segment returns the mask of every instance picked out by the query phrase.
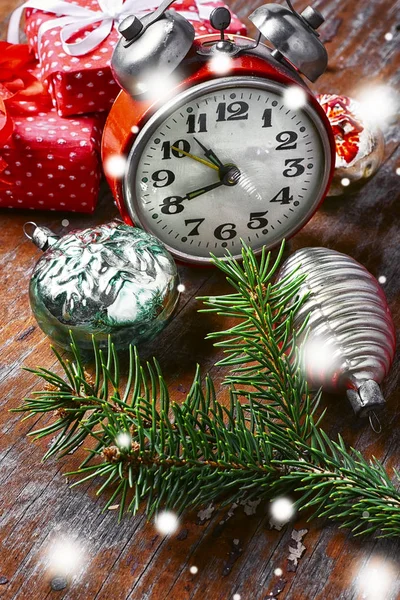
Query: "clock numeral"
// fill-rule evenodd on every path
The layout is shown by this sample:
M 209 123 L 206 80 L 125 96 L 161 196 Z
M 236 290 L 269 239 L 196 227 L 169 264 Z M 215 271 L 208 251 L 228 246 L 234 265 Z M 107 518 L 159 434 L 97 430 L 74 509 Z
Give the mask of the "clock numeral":
M 293 131 L 284 131 L 276 135 L 276 141 L 281 142 L 276 148 L 276 150 L 283 150 L 296 149 L 297 145 L 296 141 L 298 138 L 298 134 Z
M 237 236 L 236 225 L 233 223 L 225 223 L 217 227 L 214 231 L 214 236 L 218 239 L 223 240 L 227 240 L 232 239 Z
M 187 122 L 188 129 L 187 133 L 190 134 L 196 133 L 207 132 L 207 117 L 206 113 L 201 113 L 197 118 L 197 123 L 198 127 L 196 131 L 196 114 L 189 114 L 186 124 Z
M 227 106 L 225 102 L 219 103 L 216 111 L 218 116 L 217 117 L 217 121 L 247 120 L 249 107 L 248 103 L 241 101 L 237 101 L 232 103 Z M 227 117 L 227 112 L 230 113 Z
M 168 197 L 164 199 L 161 207 L 161 213 L 169 215 L 178 214 L 184 210 L 184 206 L 182 205 L 184 198 L 177 196 L 171 196 L 173 197 Z
M 175 180 L 175 175 L 172 171 L 166 170 L 160 170 L 152 173 L 152 178 L 154 182 L 153 186 L 157 188 L 165 187 L 171 185 Z
M 170 159 L 171 155 L 177 158 L 183 158 L 185 155 L 181 153 L 174 149 L 171 150 L 171 146 L 182 149 L 186 152 L 190 152 L 190 143 L 186 140 L 178 140 L 173 143 L 166 141 L 162 144 L 162 154 L 163 152 L 162 160 Z
M 289 168 L 283 171 L 283 175 L 286 177 L 296 177 L 300 175 L 305 171 L 305 167 L 301 164 L 304 160 L 304 158 L 298 158 L 294 159 L 289 159 L 285 160 L 285 166 L 289 166 Z
M 271 127 L 272 125 L 272 109 L 270 108 L 266 108 L 268 109 L 265 109 L 262 116 L 263 124 L 262 128 L 267 127 Z
M 199 230 L 199 226 L 204 222 L 205 218 L 201 218 L 197 219 L 191 219 L 185 220 L 185 226 L 187 226 L 193 223 L 196 223 L 196 226 L 186 235 L 191 236 L 195 236 L 200 235 Z
M 266 215 L 268 211 L 264 211 L 266 212 L 258 212 L 250 213 L 250 220 L 247 224 L 248 229 L 260 229 L 266 227 L 268 224 L 268 219 L 264 218 L 264 215 Z
M 293 196 L 290 196 L 290 188 L 288 187 L 284 187 L 273 197 L 274 198 L 269 201 L 272 202 L 279 202 L 283 205 L 284 204 L 288 204 L 293 200 Z

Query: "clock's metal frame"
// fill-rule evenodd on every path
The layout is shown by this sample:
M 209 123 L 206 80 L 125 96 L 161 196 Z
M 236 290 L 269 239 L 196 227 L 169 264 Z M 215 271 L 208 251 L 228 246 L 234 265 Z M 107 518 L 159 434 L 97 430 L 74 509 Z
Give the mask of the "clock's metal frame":
M 139 205 L 135 192 L 137 167 L 145 145 L 163 121 L 173 113 L 180 105 L 204 95 L 211 91 L 217 91 L 235 86 L 246 87 L 266 90 L 282 95 L 286 86 L 273 81 L 251 76 L 232 76 L 214 79 L 198 84 L 185 90 L 156 111 L 154 115 L 146 122 L 134 141 L 128 156 L 128 167 L 124 177 L 122 189 L 126 208 L 130 218 L 136 225 L 157 236 L 150 228 L 144 225 L 141 219 Z M 331 173 L 331 144 L 328 134 L 319 114 L 309 102 L 302 109 L 311 119 L 319 135 L 324 153 L 324 166 L 323 175 L 319 184 L 318 191 L 303 218 L 286 232 L 284 238 L 290 238 L 307 223 L 324 197 Z M 170 253 L 177 259 L 189 263 L 208 265 L 212 258 L 195 256 L 175 249 L 163 242 Z M 260 253 L 264 244 L 267 249 L 275 247 L 284 237 L 267 244 L 261 243 L 260 247 L 254 250 L 256 254 Z M 237 259 L 242 255 L 234 255 Z

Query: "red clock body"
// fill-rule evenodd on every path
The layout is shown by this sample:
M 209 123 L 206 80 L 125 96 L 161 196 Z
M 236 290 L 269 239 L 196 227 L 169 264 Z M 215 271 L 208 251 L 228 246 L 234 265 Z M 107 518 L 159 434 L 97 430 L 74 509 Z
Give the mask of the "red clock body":
M 122 90 L 109 113 L 103 136 L 102 157 L 104 164 L 115 155 L 127 157 L 127 170 L 124 177 L 116 176 L 106 169 L 106 176 L 120 212 L 126 223 L 143 227 L 160 238 L 178 259 L 199 264 L 209 261 L 209 251 L 221 255 L 227 247 L 235 256 L 239 239 L 243 239 L 257 251 L 263 246 L 272 247 L 284 237 L 290 237 L 309 220 L 327 193 L 334 170 L 335 146 L 330 124 L 313 94 L 293 69 L 273 57 L 266 46 L 259 44 L 257 48 L 230 58 L 225 72 L 200 51 L 220 39 L 216 34 L 196 38 L 188 55 L 173 75 L 176 84 L 165 97 L 133 98 Z M 207 167 L 207 157 L 203 150 L 210 147 L 224 161 L 237 163 L 240 180 L 237 186 L 207 191 L 217 174 Z M 285 106 L 282 96 L 288 88 L 304 91 L 305 105 L 294 108 Z M 246 213 L 236 219 L 228 217 L 228 211 L 240 213 L 241 199 L 248 192 L 252 198 Z M 237 45 L 248 45 L 251 40 L 240 36 L 228 36 Z M 217 203 L 222 217 L 209 218 Z M 206 235 L 205 224 L 208 219 L 213 235 Z M 207 190 L 202 194 L 192 195 L 202 188 Z

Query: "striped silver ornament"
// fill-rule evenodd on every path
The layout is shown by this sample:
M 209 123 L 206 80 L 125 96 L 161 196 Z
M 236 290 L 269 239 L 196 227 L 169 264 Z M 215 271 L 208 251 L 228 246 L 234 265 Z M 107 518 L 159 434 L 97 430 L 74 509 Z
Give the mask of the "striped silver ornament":
M 360 416 L 372 415 L 374 410 L 380 408 L 385 404 L 379 385 L 390 370 L 395 350 L 395 329 L 385 295 L 378 282 L 367 269 L 347 255 L 322 247 L 299 249 L 285 261 L 278 274 L 278 280 L 303 274 L 307 276 L 300 290 L 300 297 L 307 293 L 308 297 L 295 316 L 295 328 L 301 327 L 308 315 L 308 335 L 303 334 L 299 340 L 302 345 L 302 359 L 308 383 L 312 389 L 322 388 L 331 392 L 340 392 L 345 390 L 355 413 Z

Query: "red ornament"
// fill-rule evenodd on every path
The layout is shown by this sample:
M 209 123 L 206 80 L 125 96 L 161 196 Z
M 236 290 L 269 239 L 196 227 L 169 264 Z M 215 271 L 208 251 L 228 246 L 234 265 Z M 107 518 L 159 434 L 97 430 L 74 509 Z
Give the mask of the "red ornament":
M 351 110 L 351 101 L 349 97 L 334 95 L 326 95 L 319 95 L 319 101 L 326 113 L 330 122 L 335 138 L 337 154 L 349 164 L 357 156 L 360 146 L 360 138 L 359 134 L 364 130 L 364 127 Z
M 379 128 L 370 124 L 363 116 L 360 105 L 357 101 L 349 97 L 332 94 L 322 94 L 317 97 L 330 122 L 335 139 L 336 153 L 336 166 L 331 188 L 329 192 L 330 196 L 340 195 L 347 191 L 355 190 L 375 173 L 383 160 L 384 150 L 384 142 L 383 135 Z

